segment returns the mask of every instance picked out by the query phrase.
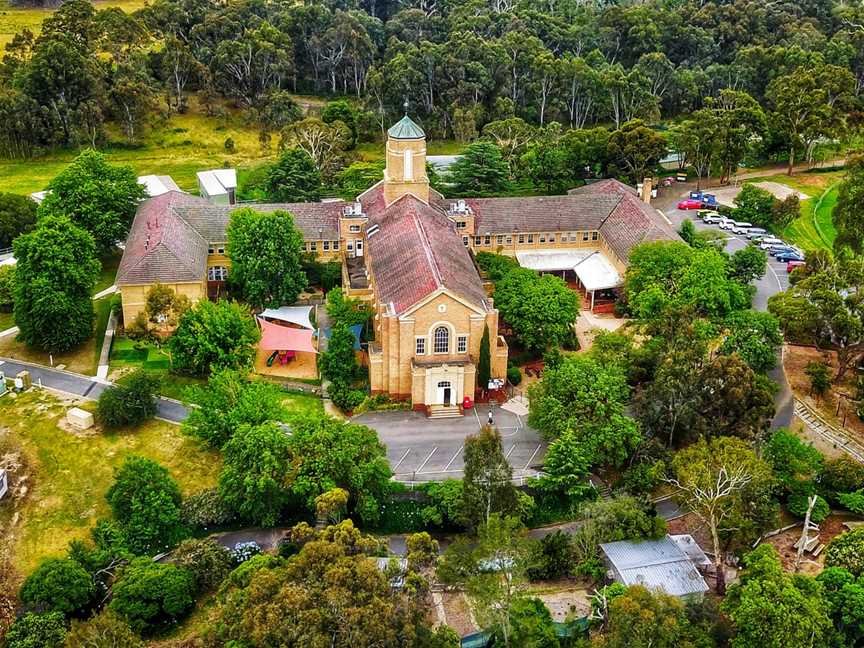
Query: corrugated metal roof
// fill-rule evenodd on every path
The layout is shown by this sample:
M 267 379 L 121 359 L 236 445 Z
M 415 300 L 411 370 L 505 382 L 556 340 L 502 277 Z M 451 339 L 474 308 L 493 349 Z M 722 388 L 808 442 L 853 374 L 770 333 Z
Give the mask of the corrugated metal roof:
M 650 589 L 661 589 L 672 595 L 681 596 L 707 592 L 709 587 L 693 563 L 672 538 L 667 536 L 661 540 L 631 541 L 623 541 L 600 544 L 601 549 L 620 576 L 625 585 L 642 585 Z
M 227 194 L 230 189 L 236 189 L 237 185 L 236 172 L 234 169 L 213 169 L 196 173 L 199 183 L 199 185 L 208 196 L 214 196 Z

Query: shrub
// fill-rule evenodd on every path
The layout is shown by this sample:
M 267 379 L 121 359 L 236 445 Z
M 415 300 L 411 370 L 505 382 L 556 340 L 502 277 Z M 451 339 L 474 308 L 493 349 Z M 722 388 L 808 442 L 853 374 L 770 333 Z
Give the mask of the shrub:
M 522 379 L 522 375 L 520 370 L 517 366 L 512 366 L 507 369 L 507 379 L 513 386 L 517 386 L 521 383 Z
M 258 554 L 252 556 L 234 569 L 223 582 L 219 592 L 224 592 L 229 589 L 236 588 L 244 588 L 248 586 L 253 576 L 261 569 L 269 569 L 278 567 L 284 564 L 284 560 L 282 558 L 268 554 Z
M 557 529 L 555 532 L 543 537 L 535 547 L 534 554 L 534 562 L 528 571 L 529 578 L 535 580 L 559 578 L 570 574 L 573 564 L 572 544 L 569 535 Z
M 225 502 L 222 498 L 217 488 L 210 488 L 198 492 L 184 499 L 181 506 L 181 517 L 183 524 L 192 527 L 206 530 L 213 527 L 225 526 L 236 520 L 236 515 Z
M 420 532 L 408 536 L 406 540 L 407 554 L 410 569 L 416 569 L 433 565 L 438 557 L 439 549 L 439 543 L 431 537 L 428 532 Z
M 825 461 L 820 478 L 820 484 L 829 494 L 853 492 L 864 488 L 864 465 L 848 456 L 844 455 L 839 458 Z
M 233 564 L 238 565 L 243 564 L 261 553 L 261 549 L 257 542 L 252 541 L 235 544 L 234 548 L 230 551 Z
M 864 489 L 850 493 L 843 493 L 838 495 L 838 499 L 839 503 L 850 511 L 859 515 L 864 515 Z
M 499 281 L 511 270 L 520 267 L 515 258 L 488 252 L 478 252 L 475 256 L 475 260 L 478 266 L 487 276 L 492 282 Z
M 825 553 L 825 567 L 842 567 L 857 577 L 864 574 L 864 528 L 858 528 L 843 533 L 833 539 L 829 544 Z
M 148 558 L 138 558 L 124 569 L 113 589 L 113 595 L 109 608 L 125 618 L 132 629 L 141 634 L 151 634 L 185 617 L 194 605 L 195 598 L 195 578 L 190 572 L 174 565 L 156 563 Z
M 34 572 L 24 581 L 20 593 L 21 601 L 31 607 L 58 612 L 70 616 L 82 613 L 90 606 L 95 592 L 95 586 L 90 575 L 81 565 L 71 559 L 49 558 L 42 561 Z
M 49 612 L 42 614 L 28 613 L 15 621 L 9 628 L 5 637 L 5 648 L 59 648 L 63 643 L 66 636 L 65 618 L 61 612 Z
M 824 362 L 810 362 L 805 369 L 806 375 L 810 378 L 811 386 L 811 391 L 817 395 L 822 396 L 828 392 L 831 384 L 829 368 Z
M 153 417 L 157 411 L 157 395 L 160 385 L 159 378 L 150 374 L 142 369 L 138 369 L 121 383 L 107 389 L 101 394 L 98 402 L 97 415 L 100 421 L 109 428 L 136 426 Z
M 338 381 L 331 383 L 328 389 L 328 394 L 333 403 L 342 410 L 348 412 L 352 411 L 363 403 L 367 396 L 366 391 L 359 389 L 354 389 L 346 383 Z
M 180 510 L 181 496 L 178 486 L 166 469 L 153 461 L 142 457 L 129 456 L 116 474 L 115 479 L 106 496 L 116 520 L 124 534 L 128 548 L 136 554 L 149 554 L 172 547 L 181 539 L 183 531 L 180 521 Z
M 234 567 L 232 552 L 210 537 L 203 539 L 188 539 L 180 543 L 172 554 L 172 561 L 178 566 L 190 572 L 195 579 L 196 585 L 199 590 L 211 590 L 217 587 Z
M 104 611 L 85 622 L 73 622 L 72 626 L 66 640 L 65 648 L 144 648 L 145 644 L 141 640 L 132 630 L 126 621 L 110 611 Z
M 789 495 L 787 502 L 787 509 L 794 515 L 800 518 L 805 517 L 809 502 L 809 496 L 803 492 L 796 492 Z M 817 500 L 811 512 L 810 522 L 818 524 L 825 520 L 830 513 L 830 507 L 824 498 L 817 495 Z
M 425 523 L 447 528 L 462 528 L 461 514 L 463 487 L 462 481 L 455 479 L 446 479 L 441 482 L 431 482 L 425 489 L 430 500 L 429 504 L 421 510 L 421 515 Z
M 14 304 L 15 276 L 15 267 L 10 264 L 5 266 L 0 266 L 0 312 L 11 312 L 13 308 Z

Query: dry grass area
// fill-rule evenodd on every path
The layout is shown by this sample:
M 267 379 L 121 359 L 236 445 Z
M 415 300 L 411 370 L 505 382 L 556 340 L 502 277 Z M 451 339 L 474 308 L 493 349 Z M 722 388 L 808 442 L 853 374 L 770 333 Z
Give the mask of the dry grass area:
M 827 421 L 839 427 L 843 427 L 850 432 L 860 441 L 864 441 L 864 424 L 856 414 L 854 405 L 848 401 L 848 397 L 855 397 L 855 372 L 850 370 L 841 382 L 833 385 L 830 392 L 823 397 L 818 397 L 810 393 L 810 380 L 805 371 L 810 362 L 825 362 L 830 366 L 832 377 L 836 372 L 836 356 L 834 352 L 820 350 L 812 347 L 792 345 L 786 345 L 783 357 L 784 367 L 790 386 L 796 397 L 813 407 Z
M 114 472 L 129 455 L 136 454 L 153 459 L 168 469 L 185 495 L 215 485 L 221 466 L 219 454 L 204 450 L 193 441 L 181 435 L 178 427 L 159 421 L 151 421 L 134 430 L 109 433 L 96 428 L 85 433 L 72 433 L 60 423 L 67 409 L 74 403 L 86 409 L 93 409 L 94 404 L 60 397 L 41 390 L 34 390 L 15 397 L 7 395 L 0 398 L 0 460 L 10 469 L 12 495 L 0 508 L 0 526 L 3 530 L 2 543 L 8 550 L 12 565 L 19 576 L 27 575 L 43 557 L 63 553 L 70 540 L 85 538 L 98 518 L 110 515 L 105 495 L 113 480 Z
M 802 526 L 800 525 L 764 540 L 775 548 L 780 556 L 786 570 L 793 571 L 798 550 L 793 547 L 801 536 Z M 819 537 L 820 543 L 825 546 L 836 536 L 848 530 L 843 523 L 848 521 L 861 519 L 853 515 L 844 515 L 831 515 L 820 524 Z M 824 567 L 824 550 L 815 558 L 810 554 L 805 552 L 801 562 L 800 569 L 801 573 L 815 575 L 821 572 Z
M 53 356 L 53 361 L 55 368 L 62 364 L 66 370 L 87 375 L 95 375 L 97 354 L 96 347 L 96 339 L 94 335 L 81 346 L 70 352 Z M 0 336 L 0 356 L 37 364 L 49 366 L 50 362 L 49 354 L 36 350 L 17 340 L 15 335 Z

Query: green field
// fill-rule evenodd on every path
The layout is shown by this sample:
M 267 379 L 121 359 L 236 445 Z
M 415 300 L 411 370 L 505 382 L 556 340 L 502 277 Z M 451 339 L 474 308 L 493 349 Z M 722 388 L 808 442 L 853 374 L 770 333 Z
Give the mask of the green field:
M 752 182 L 768 181 L 784 184 L 810 197 L 801 201 L 801 215 L 780 232 L 780 237 L 806 250 L 819 249 L 831 249 L 836 233 L 832 220 L 832 211 L 837 199 L 837 184 L 844 174 L 839 171 L 821 173 L 801 173 L 790 177 L 784 174 L 766 177 L 754 178 Z
M 35 8 L 22 8 L 12 7 L 8 0 L 0 0 L 0 50 L 12 40 L 14 36 L 25 28 L 29 29 L 35 34 L 39 33 L 42 21 L 53 12 L 53 9 Z M 145 6 L 145 0 L 95 0 L 94 5 L 99 9 L 104 9 L 117 6 L 127 12 L 132 12 Z
M 41 558 L 62 553 L 70 540 L 87 538 L 91 526 L 100 518 L 111 514 L 104 496 L 113 480 L 114 472 L 130 454 L 142 455 L 157 461 L 169 470 L 185 495 L 215 485 L 221 466 L 220 456 L 181 434 L 177 426 L 158 421 L 150 421 L 134 431 L 72 433 L 58 427 L 58 422 L 67 409 L 57 398 L 40 391 L 32 391 L 13 400 L 7 395 L 0 410 L 0 427 L 9 430 L 0 443 L 2 452 L 22 452 L 22 467 L 18 473 L 28 478 L 29 491 L 25 499 L 15 509 L 20 521 L 5 536 L 11 544 L 13 564 L 21 574 L 29 573 Z M 13 506 L 0 507 L 0 528 L 10 529 Z

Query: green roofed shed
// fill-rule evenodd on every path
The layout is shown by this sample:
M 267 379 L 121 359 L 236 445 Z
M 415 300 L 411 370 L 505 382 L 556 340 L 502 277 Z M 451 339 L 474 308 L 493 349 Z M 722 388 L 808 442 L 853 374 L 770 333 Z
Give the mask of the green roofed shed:
M 421 127 L 418 125 L 406 114 L 401 120 L 388 129 L 388 137 L 395 139 L 420 139 L 425 138 L 425 134 Z

